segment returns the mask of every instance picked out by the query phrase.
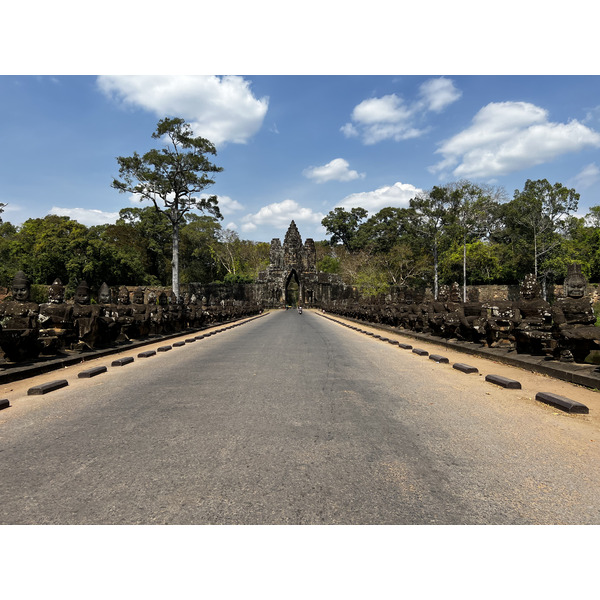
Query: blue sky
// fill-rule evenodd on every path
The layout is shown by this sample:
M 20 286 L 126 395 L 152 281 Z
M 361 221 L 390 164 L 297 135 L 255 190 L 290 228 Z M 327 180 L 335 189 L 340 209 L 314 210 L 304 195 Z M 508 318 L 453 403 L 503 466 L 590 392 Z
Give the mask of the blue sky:
M 385 206 L 405 206 L 417 192 L 461 178 L 505 187 L 509 197 L 529 179 L 545 178 L 574 188 L 581 194 L 580 214 L 600 202 L 600 77 L 594 76 L 336 75 L 180 76 L 8 75 L 0 76 L 0 201 L 7 203 L 3 218 L 15 224 L 51 213 L 67 215 L 87 225 L 114 221 L 121 208 L 137 205 L 135 199 L 111 189 L 110 182 L 118 173 L 115 157 L 144 151 L 158 143 L 150 137 L 159 118 L 179 115 L 193 125 L 195 133 L 215 142 L 218 152 L 215 162 L 224 168 L 207 192 L 218 195 L 224 218 L 222 225 L 236 230 L 242 238 L 264 241 L 283 236 L 291 219 L 295 220 L 303 238 L 326 239 L 320 220 L 336 206 L 363 206 L 372 214 Z

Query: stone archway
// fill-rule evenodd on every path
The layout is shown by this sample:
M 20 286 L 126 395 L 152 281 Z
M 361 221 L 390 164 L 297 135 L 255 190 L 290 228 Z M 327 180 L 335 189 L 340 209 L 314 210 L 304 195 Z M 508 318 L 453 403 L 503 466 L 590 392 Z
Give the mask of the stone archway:
M 286 279 L 285 286 L 285 306 L 296 306 L 300 303 L 301 299 L 301 288 L 299 278 L 297 273 L 295 269 L 291 269 L 290 273 Z

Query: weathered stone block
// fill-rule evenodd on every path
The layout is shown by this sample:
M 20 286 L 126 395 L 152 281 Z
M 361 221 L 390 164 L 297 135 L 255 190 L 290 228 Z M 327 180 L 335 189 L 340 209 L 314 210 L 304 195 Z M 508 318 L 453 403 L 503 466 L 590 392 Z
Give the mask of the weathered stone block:
M 540 392 L 536 394 L 536 400 L 549 404 L 566 411 L 570 413 L 585 414 L 589 414 L 589 408 L 583 404 L 559 395 L 547 392 Z
M 157 347 L 157 352 L 166 352 L 172 349 L 172 346 L 162 346 L 158 348 Z
M 94 367 L 81 372 L 78 374 L 78 378 L 90 378 L 106 372 L 107 372 L 107 366 L 97 366 L 99 367 Z
M 429 357 L 430 360 L 433 360 L 438 363 L 449 363 L 449 359 L 440 355 L 435 354 L 431 354 Z
M 413 348 L 412 345 L 407 344 L 403 343 L 400 343 L 398 344 L 401 349 L 406 349 L 408 350 Z
M 28 389 L 28 395 L 42 395 L 55 390 L 63 387 L 68 386 L 67 380 L 55 380 L 57 381 L 48 382 Z
M 1 400 L 0 401 L 0 410 L 7 408 L 10 406 L 10 403 L 8 399 L 3 399 Z
M 138 358 L 145 358 L 149 357 L 154 356 L 156 355 L 156 351 L 150 350 L 149 351 L 145 351 L 138 354 Z
M 180 341 L 172 344 L 174 348 L 175 347 L 181 347 L 185 345 L 185 343 L 184 341 Z
M 521 389 L 521 382 L 514 380 L 498 375 L 490 374 L 485 377 L 486 382 L 487 381 L 508 389 Z
M 411 350 L 413 351 L 412 352 L 420 356 L 428 356 L 429 352 L 422 349 L 416 348 L 415 348 Z
M 111 364 L 111 366 L 117 367 L 119 366 L 123 366 L 128 364 L 134 362 L 134 357 L 125 357 L 120 359 L 114 360 Z
M 453 363 L 453 368 L 468 374 L 473 373 L 477 373 L 479 372 L 477 368 L 463 363 Z

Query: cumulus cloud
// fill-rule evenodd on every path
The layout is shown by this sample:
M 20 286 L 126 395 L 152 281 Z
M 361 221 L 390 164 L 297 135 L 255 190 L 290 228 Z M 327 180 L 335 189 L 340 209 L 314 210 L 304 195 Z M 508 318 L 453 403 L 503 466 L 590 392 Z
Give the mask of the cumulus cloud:
M 323 183 L 329 181 L 335 181 L 346 182 L 365 177 L 365 173 L 358 173 L 357 171 L 349 169 L 349 163 L 345 160 L 341 158 L 337 158 L 322 166 L 308 168 L 303 171 L 303 175 L 308 178 L 313 180 L 317 183 Z
M 396 207 L 401 208 L 408 207 L 410 200 L 423 191 L 410 184 L 406 184 L 397 182 L 391 186 L 385 186 L 369 192 L 363 192 L 351 194 L 339 202 L 336 206 L 341 207 L 347 210 L 358 207 L 362 207 L 372 214 L 377 212 L 385 207 Z
M 456 101 L 462 96 L 462 92 L 456 88 L 453 81 L 443 77 L 428 80 L 420 86 L 420 96 L 422 101 L 425 105 L 426 109 L 435 112 L 440 112 L 450 104 Z
M 100 90 L 108 97 L 124 104 L 139 107 L 154 113 L 161 118 L 167 115 L 182 116 L 191 126 L 195 135 L 207 138 L 217 146 L 226 142 L 239 143 L 246 143 L 261 127 L 268 108 L 268 97 L 255 98 L 250 88 L 250 82 L 239 76 L 99 76 L 97 82 Z
M 248 232 L 255 230 L 259 226 L 266 225 L 281 229 L 287 229 L 292 219 L 298 224 L 304 223 L 309 224 L 320 224 L 325 215 L 321 213 L 315 212 L 309 208 L 301 207 L 295 200 L 287 199 L 281 202 L 270 204 L 261 208 L 257 213 L 249 214 L 242 218 L 241 231 Z
M 387 139 L 398 141 L 418 137 L 424 134 L 429 129 L 416 127 L 416 123 L 424 118 L 428 112 L 441 112 L 445 107 L 459 99 L 462 93 L 455 87 L 452 80 L 442 77 L 428 80 L 421 85 L 418 98 L 413 103 L 408 103 L 402 98 L 394 94 L 364 100 L 353 109 L 351 117 L 352 121 L 343 125 L 340 130 L 347 137 L 362 137 L 363 143 L 367 145 L 371 145 Z
M 444 141 L 436 152 L 442 155 L 443 159 L 428 169 L 434 173 L 440 173 L 444 179 L 449 169 L 454 177 L 491 177 L 505 174 L 547 162 L 564 153 L 579 151 L 589 146 L 600 147 L 600 134 L 575 120 L 564 123 L 553 123 L 548 120 L 548 114 L 546 110 L 526 102 L 501 102 L 489 104 L 481 109 L 473 118 L 471 126 L 448 140 Z
M 60 216 L 68 216 L 69 218 L 87 226 L 91 226 L 105 224 L 114 224 L 119 217 L 119 212 L 106 212 L 94 209 L 76 208 L 72 208 L 52 207 L 49 213 Z
M 571 181 L 570 184 L 577 190 L 585 189 L 589 188 L 599 181 L 600 181 L 600 168 L 595 163 L 591 163 L 583 168 Z

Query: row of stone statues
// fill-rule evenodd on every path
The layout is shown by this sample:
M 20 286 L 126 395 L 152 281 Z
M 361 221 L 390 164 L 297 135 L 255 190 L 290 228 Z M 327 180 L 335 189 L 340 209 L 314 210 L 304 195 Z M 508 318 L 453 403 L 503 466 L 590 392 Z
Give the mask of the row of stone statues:
M 65 288 L 58 278 L 48 289 L 48 303 L 39 304 L 31 301 L 31 282 L 23 272 L 17 272 L 12 284 L 12 298 L 0 303 L 0 344 L 6 360 L 15 362 L 34 358 L 40 355 L 55 355 L 70 351 L 82 351 L 111 346 L 119 343 L 154 335 L 165 335 L 179 332 L 258 313 L 260 307 L 246 303 L 223 302 L 215 306 L 206 306 L 193 295 L 189 298 L 183 296 L 179 302 L 174 294 L 148 292 L 147 298 L 142 288 L 137 288 L 131 295 L 125 285 L 119 289 L 117 298 L 112 297 L 111 289 L 104 283 L 98 291 L 96 303 L 91 303 L 90 287 L 83 281 L 78 285 L 72 302 L 65 302 Z
M 451 339 L 466 341 L 492 348 L 502 348 L 568 362 L 583 362 L 593 349 L 600 349 L 600 327 L 595 326 L 596 318 L 590 296 L 586 295 L 587 282 L 581 271 L 580 265 L 570 265 L 564 284 L 564 297 L 558 298 L 552 305 L 542 298 L 539 284 L 533 274 L 526 276 L 520 287 L 520 299 L 516 301 L 479 302 L 472 300 L 462 302 L 459 284 L 455 283 L 451 286 L 441 286 L 436 300 L 426 301 L 419 299 L 408 289 L 403 297 L 398 303 L 345 305 L 341 303 L 333 303 L 325 308 L 329 311 L 340 315 Z

